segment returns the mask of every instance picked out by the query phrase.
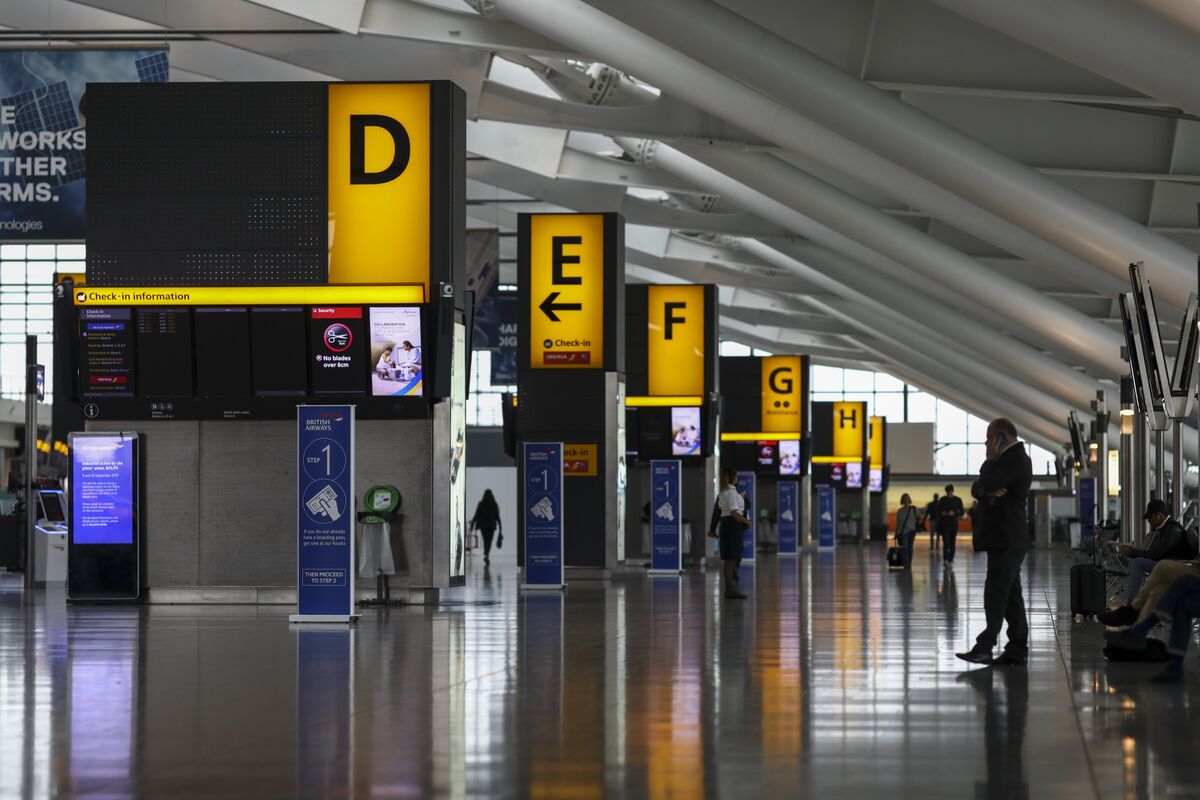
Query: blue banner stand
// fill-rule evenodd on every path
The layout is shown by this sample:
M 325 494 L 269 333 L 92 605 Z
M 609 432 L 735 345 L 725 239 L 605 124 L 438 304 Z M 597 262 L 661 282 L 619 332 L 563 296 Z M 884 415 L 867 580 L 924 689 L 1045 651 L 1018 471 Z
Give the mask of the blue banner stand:
M 564 589 L 563 520 L 563 443 L 524 443 L 522 455 L 524 468 L 521 497 L 524 505 L 524 565 L 522 589 Z
M 754 562 L 757 549 L 756 545 L 757 519 L 755 500 L 756 494 L 756 474 L 752 471 L 738 471 L 737 476 L 737 489 L 745 495 L 745 513 L 751 524 L 743 533 L 743 562 Z
M 1078 514 L 1081 522 L 1080 529 L 1080 545 L 1086 549 L 1090 550 L 1093 544 L 1095 533 L 1095 528 L 1098 517 L 1098 479 L 1093 476 L 1078 478 Z
M 291 623 L 347 623 L 356 620 L 354 597 L 355 560 L 354 547 L 355 495 L 354 472 L 354 407 L 347 405 L 299 405 L 297 411 L 297 613 L 289 616 Z
M 816 486 L 817 496 L 817 508 L 818 516 L 817 523 L 818 550 L 831 550 L 835 549 L 836 533 L 836 497 L 834 487 L 826 484 Z
M 793 556 L 798 554 L 798 545 L 800 514 L 799 501 L 799 483 L 795 481 L 780 481 L 777 485 L 777 508 L 778 556 Z
M 650 575 L 677 574 L 682 573 L 682 515 L 681 492 L 681 460 L 651 460 L 651 558 Z

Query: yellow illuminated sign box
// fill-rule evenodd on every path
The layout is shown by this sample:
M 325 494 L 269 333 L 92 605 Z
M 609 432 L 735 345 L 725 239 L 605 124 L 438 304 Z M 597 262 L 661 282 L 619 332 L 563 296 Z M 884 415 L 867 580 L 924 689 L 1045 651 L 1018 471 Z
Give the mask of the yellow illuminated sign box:
M 519 337 L 525 349 L 519 364 L 524 369 L 587 369 L 620 370 L 625 359 L 616 344 L 616 325 L 623 303 L 623 222 L 618 214 L 521 214 L 518 219 L 518 282 L 522 286 Z
M 652 285 L 647 288 L 647 373 L 648 393 L 652 396 L 702 396 L 705 392 L 706 329 L 705 310 L 705 287 L 701 285 Z

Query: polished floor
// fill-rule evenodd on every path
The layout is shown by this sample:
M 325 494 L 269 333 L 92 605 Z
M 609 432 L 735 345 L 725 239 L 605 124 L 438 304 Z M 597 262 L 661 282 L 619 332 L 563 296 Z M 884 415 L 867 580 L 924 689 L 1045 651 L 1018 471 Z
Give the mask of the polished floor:
M 963 551 L 952 574 L 920 544 L 913 573 L 887 573 L 880 548 L 843 547 L 834 555 L 762 560 L 743 569 L 752 599 L 741 604 L 721 601 L 713 573 L 693 572 L 679 579 L 624 575 L 606 583 L 578 583 L 564 593 L 519 594 L 512 572 L 487 574 L 475 562 L 468 587 L 448 593 L 443 605 L 368 612 L 354 631 L 289 628 L 286 608 L 221 607 L 67 608 L 55 593 L 29 606 L 12 579 L 0 579 L 0 797 L 534 797 L 541 798 L 642 797 L 1102 798 L 1200 796 L 1200 667 L 1191 658 L 1187 685 L 1167 688 L 1144 681 L 1153 666 L 1104 664 L 1099 625 L 1072 623 L 1067 610 L 1068 553 L 1034 552 L 1026 565 L 1033 636 L 1029 668 L 967 671 L 952 653 L 967 648 L 982 623 L 983 558 Z

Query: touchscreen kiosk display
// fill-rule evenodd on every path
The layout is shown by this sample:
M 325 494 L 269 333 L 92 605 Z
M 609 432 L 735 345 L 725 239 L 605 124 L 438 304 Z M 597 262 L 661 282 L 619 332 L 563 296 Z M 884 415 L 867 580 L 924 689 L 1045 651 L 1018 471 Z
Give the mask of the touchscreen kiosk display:
M 151 398 L 172 398 L 191 397 L 194 391 L 193 374 L 193 330 L 191 313 L 188 309 L 145 308 L 137 310 L 137 347 L 138 387 L 140 396 Z
M 204 307 L 195 309 L 196 374 L 197 392 L 200 397 L 223 398 L 244 398 L 252 393 L 249 315 L 246 307 Z
M 252 309 L 250 317 L 254 393 L 259 396 L 302 396 L 307 392 L 308 376 L 304 309 L 297 307 L 265 307 Z
M 423 363 L 420 307 L 370 307 L 369 312 L 370 348 L 369 354 L 371 391 L 372 396 L 407 396 L 418 397 L 423 395 Z
M 38 492 L 41 509 L 41 520 L 54 523 L 66 523 L 66 516 L 62 501 L 63 493 L 57 490 L 43 490 Z
M 781 440 L 779 444 L 779 474 L 783 476 L 795 476 L 801 473 L 800 440 Z
M 365 394 L 367 368 L 367 350 L 363 325 L 363 309 L 359 307 L 337 307 L 324 306 L 311 308 L 309 323 L 309 338 L 312 357 L 310 364 L 311 387 L 315 395 Z
M 671 412 L 672 436 L 672 455 L 679 456 L 691 456 L 700 454 L 701 442 L 701 409 L 697 407 L 672 407 Z

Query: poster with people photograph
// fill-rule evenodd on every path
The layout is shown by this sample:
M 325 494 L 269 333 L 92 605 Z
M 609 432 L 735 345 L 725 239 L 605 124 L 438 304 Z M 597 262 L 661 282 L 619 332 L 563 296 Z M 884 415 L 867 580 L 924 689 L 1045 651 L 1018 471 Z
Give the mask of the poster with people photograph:
M 779 473 L 783 476 L 795 476 L 801 473 L 800 440 L 780 440 L 779 445 Z
M 700 407 L 673 407 L 671 411 L 672 425 L 672 454 L 676 456 L 685 456 L 696 455 L 700 454 L 701 436 L 701 428 Z
M 369 308 L 371 381 L 372 396 L 423 396 L 423 371 L 421 337 L 421 309 L 414 306 L 399 306 L 395 307 L 373 307 Z

